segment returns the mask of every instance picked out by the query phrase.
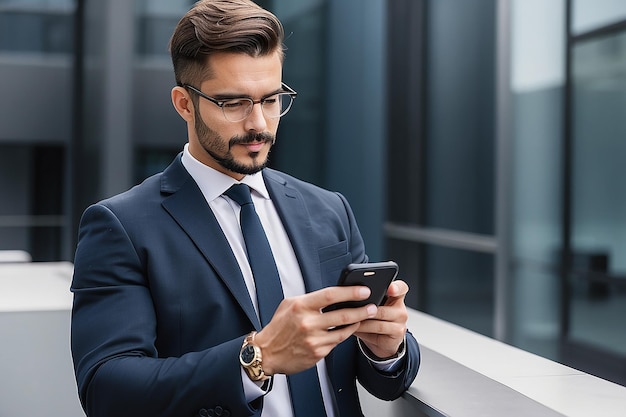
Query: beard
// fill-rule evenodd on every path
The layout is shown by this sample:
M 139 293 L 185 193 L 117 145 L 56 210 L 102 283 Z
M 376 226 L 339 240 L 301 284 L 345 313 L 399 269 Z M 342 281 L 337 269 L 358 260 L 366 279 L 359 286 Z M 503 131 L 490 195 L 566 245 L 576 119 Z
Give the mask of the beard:
M 196 117 L 195 126 L 196 133 L 200 144 L 207 153 L 221 166 L 227 170 L 244 175 L 251 175 L 260 171 L 266 167 L 268 162 L 268 157 L 260 161 L 260 152 L 250 152 L 249 155 L 253 161 L 251 165 L 247 165 L 236 161 L 231 151 L 232 147 L 239 144 L 260 143 L 260 142 L 269 143 L 271 147 L 275 142 L 275 136 L 268 133 L 251 133 L 241 136 L 234 136 L 226 143 L 218 133 L 205 124 L 201 117 Z

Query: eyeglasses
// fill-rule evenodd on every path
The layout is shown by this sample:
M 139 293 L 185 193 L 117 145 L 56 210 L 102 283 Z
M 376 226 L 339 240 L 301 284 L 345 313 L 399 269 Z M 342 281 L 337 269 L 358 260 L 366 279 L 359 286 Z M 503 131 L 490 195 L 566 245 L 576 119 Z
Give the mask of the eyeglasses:
M 221 100 L 209 96 L 205 94 L 198 89 L 188 84 L 182 86 L 220 107 L 226 120 L 233 122 L 238 122 L 244 120 L 251 114 L 254 104 L 260 103 L 264 116 L 273 119 L 282 117 L 289 111 L 298 93 L 282 82 L 281 84 L 283 91 L 277 92 L 255 101 L 251 98 L 243 97 L 230 98 Z

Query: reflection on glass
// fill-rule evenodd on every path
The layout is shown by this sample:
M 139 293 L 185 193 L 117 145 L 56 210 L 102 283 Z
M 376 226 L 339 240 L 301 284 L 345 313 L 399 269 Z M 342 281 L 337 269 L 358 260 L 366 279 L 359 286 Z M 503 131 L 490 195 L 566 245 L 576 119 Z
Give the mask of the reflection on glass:
M 494 292 L 494 255 L 447 248 L 426 244 L 424 254 L 425 276 L 429 277 L 426 286 L 426 312 L 435 316 L 488 336 L 493 336 Z
M 426 172 L 425 177 L 426 196 L 424 226 L 489 235 L 494 234 L 494 131 L 494 46 L 491 42 L 495 28 L 494 6 L 492 2 L 472 1 L 451 2 L 429 1 L 429 20 L 433 22 L 429 27 L 427 52 L 428 72 L 426 115 L 427 133 L 425 149 Z
M 571 338 L 610 350 L 626 354 L 626 334 L 623 330 L 622 318 L 626 312 L 626 192 L 620 179 L 626 177 L 626 70 L 626 33 L 618 33 L 580 42 L 573 50 L 573 98 L 572 129 L 573 133 L 572 224 L 572 249 L 574 253 L 574 269 L 571 279 L 573 289 L 571 303 Z
M 626 3 L 622 0 L 573 0 L 572 5 L 573 12 L 572 27 L 573 34 L 579 34 L 596 29 L 626 19 Z

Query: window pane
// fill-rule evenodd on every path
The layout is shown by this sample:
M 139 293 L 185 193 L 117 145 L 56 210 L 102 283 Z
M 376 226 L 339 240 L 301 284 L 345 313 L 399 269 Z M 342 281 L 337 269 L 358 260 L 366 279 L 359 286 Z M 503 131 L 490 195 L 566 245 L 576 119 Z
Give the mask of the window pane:
M 0 250 L 22 250 L 28 252 L 34 261 L 53 261 L 61 258 L 63 227 L 67 226 L 67 220 L 62 211 L 64 195 L 66 191 L 64 186 L 65 164 L 65 147 L 58 145 L 8 145 L 0 145 L 0 186 L 3 196 L 0 200 Z
M 73 14 L 75 6 L 75 0 L 9 0 L 0 1 L 0 51 L 17 52 L 68 53 L 72 51 L 73 36 Z
M 475 331 L 488 336 L 493 336 L 494 264 L 493 255 L 427 245 L 425 249 L 425 274 L 428 278 L 426 289 L 427 297 L 426 312 L 435 316 Z
M 572 31 L 574 35 L 578 34 L 596 29 L 606 25 L 618 22 L 626 18 L 626 3 L 622 0 L 573 0 L 573 12 Z
M 169 40 L 176 25 L 182 16 L 190 9 L 194 2 L 193 0 L 138 0 L 136 3 L 137 23 L 136 28 L 136 50 L 138 55 L 153 55 L 169 57 L 168 46 Z
M 473 0 L 460 2 L 429 2 L 431 27 L 429 51 L 427 120 L 426 171 L 426 226 L 493 235 L 494 157 L 494 36 L 494 1 Z
M 572 130 L 573 150 L 572 195 L 572 246 L 575 262 L 571 280 L 573 287 L 571 309 L 571 338 L 613 351 L 626 352 L 626 336 L 623 331 L 622 317 L 626 311 L 626 235 L 623 231 L 626 220 L 626 193 L 619 179 L 626 177 L 626 141 L 626 33 L 622 32 L 581 42 L 573 48 L 573 101 Z

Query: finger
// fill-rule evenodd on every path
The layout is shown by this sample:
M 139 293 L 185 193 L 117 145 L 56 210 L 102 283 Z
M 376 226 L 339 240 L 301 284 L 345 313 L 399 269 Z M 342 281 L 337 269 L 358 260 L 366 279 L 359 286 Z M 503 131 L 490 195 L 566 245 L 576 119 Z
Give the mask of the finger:
M 388 297 L 392 297 L 396 298 L 405 296 L 409 292 L 409 287 L 407 283 L 401 280 L 394 280 L 389 286 L 387 293 Z
M 324 325 L 326 329 L 335 329 L 362 322 L 366 320 L 375 318 L 379 308 L 373 304 L 368 304 L 370 305 L 356 308 L 345 308 L 323 313 Z
M 387 290 L 387 295 L 383 305 L 388 306 L 392 306 L 400 303 L 404 304 L 404 300 L 409 289 L 408 285 L 403 281 L 395 281 L 390 284 Z
M 395 339 L 403 337 L 406 330 L 406 326 L 405 323 L 376 320 L 368 320 L 361 322 L 356 334 L 366 340 L 383 336 L 393 339 Z
M 331 349 L 351 336 L 358 330 L 360 326 L 360 322 L 358 323 L 349 324 L 342 326 L 338 326 L 331 328 L 329 328 L 327 332 L 326 341 L 331 348 Z
M 316 310 L 320 310 L 333 304 L 341 302 L 366 300 L 370 296 L 371 292 L 369 288 L 365 286 L 333 286 L 309 293 L 305 295 L 309 307 Z
M 380 307 L 376 317 L 376 319 L 388 321 L 393 321 L 405 323 L 408 319 L 408 313 L 407 308 L 405 304 L 405 296 L 394 298 L 388 298 L 387 302 L 382 306 Z

